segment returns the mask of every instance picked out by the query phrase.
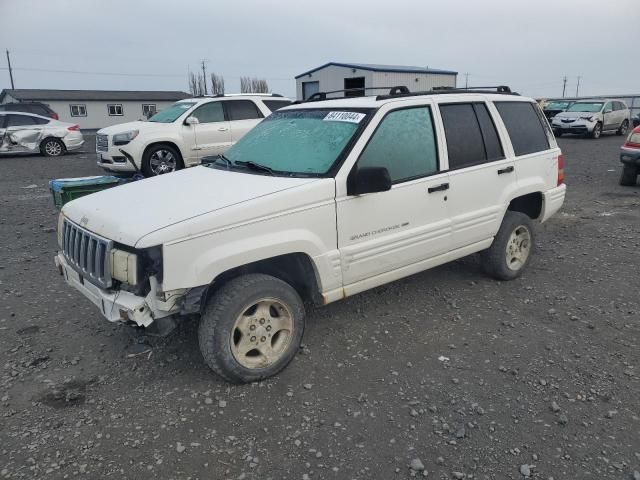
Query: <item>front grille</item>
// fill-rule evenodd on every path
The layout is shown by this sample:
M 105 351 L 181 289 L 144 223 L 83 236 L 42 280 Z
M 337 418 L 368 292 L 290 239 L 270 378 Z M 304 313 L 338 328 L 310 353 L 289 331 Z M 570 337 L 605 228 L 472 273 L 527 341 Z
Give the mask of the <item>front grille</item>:
M 63 253 L 67 261 L 75 270 L 92 283 L 102 288 L 107 288 L 111 286 L 112 282 L 109 259 L 110 252 L 113 246 L 113 242 L 90 232 L 65 219 L 63 230 Z
M 108 150 L 108 135 L 101 134 L 97 134 L 96 137 L 96 151 L 99 152 L 107 152 Z

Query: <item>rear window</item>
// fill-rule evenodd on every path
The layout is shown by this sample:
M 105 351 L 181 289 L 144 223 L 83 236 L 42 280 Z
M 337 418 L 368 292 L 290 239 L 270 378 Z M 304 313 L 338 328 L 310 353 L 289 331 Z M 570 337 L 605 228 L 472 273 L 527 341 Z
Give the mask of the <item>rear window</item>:
M 292 102 L 288 100 L 263 100 L 263 102 L 269 109 L 272 112 L 284 107 L 290 105 Z
M 230 121 L 263 118 L 263 116 L 258 109 L 254 102 L 247 100 L 230 100 L 223 103 Z
M 494 102 L 501 116 L 509 135 L 516 155 L 519 156 L 546 150 L 550 148 L 549 140 L 543 124 L 535 109 L 533 104 L 526 102 Z

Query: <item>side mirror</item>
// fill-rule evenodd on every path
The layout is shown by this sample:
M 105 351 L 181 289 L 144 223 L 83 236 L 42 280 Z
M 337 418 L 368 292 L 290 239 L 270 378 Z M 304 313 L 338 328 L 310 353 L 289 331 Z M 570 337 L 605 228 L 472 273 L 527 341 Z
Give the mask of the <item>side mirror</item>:
M 357 169 L 350 179 L 348 187 L 348 195 L 360 195 L 368 193 L 373 193 L 391 190 L 392 182 L 388 170 L 384 167 L 364 167 Z
M 194 116 L 190 116 L 185 120 L 185 124 L 193 126 L 197 125 L 200 123 L 198 118 Z

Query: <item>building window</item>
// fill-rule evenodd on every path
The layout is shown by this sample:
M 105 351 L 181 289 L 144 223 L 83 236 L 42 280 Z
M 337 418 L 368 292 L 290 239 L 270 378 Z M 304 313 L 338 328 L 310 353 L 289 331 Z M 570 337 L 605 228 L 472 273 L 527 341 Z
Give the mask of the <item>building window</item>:
M 108 111 L 108 115 L 111 116 L 122 116 L 123 114 L 123 109 L 122 104 L 109 104 L 108 106 L 107 104 Z
M 87 115 L 86 109 L 86 105 L 84 104 L 71 104 L 70 107 L 70 111 L 71 117 L 86 117 Z
M 156 104 L 142 104 L 142 111 L 144 118 L 148 118 L 152 116 L 157 112 L 156 108 Z

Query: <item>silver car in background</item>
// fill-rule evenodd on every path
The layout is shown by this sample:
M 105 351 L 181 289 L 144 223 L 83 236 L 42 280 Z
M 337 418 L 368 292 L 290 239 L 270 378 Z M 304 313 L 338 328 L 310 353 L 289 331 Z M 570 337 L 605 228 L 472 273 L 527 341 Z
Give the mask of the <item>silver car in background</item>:
M 39 115 L 22 112 L 5 111 L 0 113 L 0 154 L 31 153 L 40 153 L 46 156 L 59 156 L 68 151 L 80 149 L 84 143 L 83 135 L 78 125 L 59 121 Z
M 600 100 L 584 100 L 576 102 L 569 106 L 566 111 L 556 114 L 552 120 L 552 128 L 556 136 L 560 136 L 566 133 L 587 135 L 593 138 L 599 138 L 603 132 L 614 131 L 619 135 L 624 135 L 628 132 L 630 123 L 630 111 L 625 103 L 618 100 L 602 99 Z

